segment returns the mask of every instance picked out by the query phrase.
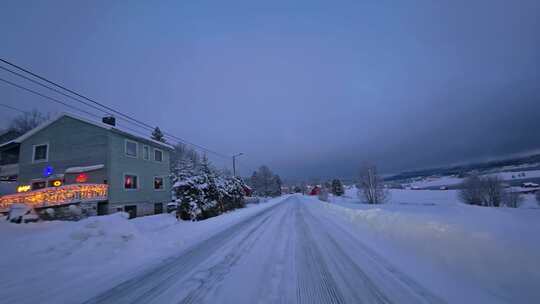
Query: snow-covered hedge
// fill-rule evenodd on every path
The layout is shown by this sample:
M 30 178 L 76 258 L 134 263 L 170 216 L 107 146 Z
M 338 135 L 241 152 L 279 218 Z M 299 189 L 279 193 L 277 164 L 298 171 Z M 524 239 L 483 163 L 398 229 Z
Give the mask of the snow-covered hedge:
M 229 176 L 225 176 L 210 167 L 208 163 L 203 162 L 199 168 L 185 167 L 175 178 L 175 182 L 173 186 L 173 190 L 178 206 L 177 213 L 177 217 L 184 220 L 200 220 L 216 216 L 230 210 L 244 207 L 245 185 L 239 178 Z

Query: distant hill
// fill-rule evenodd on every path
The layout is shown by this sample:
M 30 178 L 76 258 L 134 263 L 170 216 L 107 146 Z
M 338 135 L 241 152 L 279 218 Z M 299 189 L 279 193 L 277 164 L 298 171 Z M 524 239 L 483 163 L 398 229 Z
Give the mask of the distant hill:
M 425 177 L 437 175 L 439 176 L 458 175 L 463 175 L 475 171 L 481 173 L 498 169 L 507 171 L 518 170 L 520 166 L 523 171 L 523 166 L 530 165 L 529 169 L 536 169 L 540 168 L 540 154 L 526 156 L 509 158 L 484 162 L 478 162 L 462 165 L 451 166 L 409 171 L 404 172 L 384 178 L 387 181 L 393 181 L 421 177 Z

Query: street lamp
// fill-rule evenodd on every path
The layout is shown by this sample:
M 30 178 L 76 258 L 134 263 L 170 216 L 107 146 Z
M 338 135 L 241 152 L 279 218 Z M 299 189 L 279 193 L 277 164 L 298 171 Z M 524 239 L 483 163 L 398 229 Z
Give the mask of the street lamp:
M 232 156 L 233 164 L 233 176 L 236 176 L 236 157 L 243 155 L 244 155 L 243 153 L 240 153 L 236 154 Z

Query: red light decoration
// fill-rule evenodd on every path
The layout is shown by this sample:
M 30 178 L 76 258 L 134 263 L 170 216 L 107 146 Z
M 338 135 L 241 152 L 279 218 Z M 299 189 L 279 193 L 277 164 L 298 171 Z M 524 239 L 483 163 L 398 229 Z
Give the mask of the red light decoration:
M 84 173 L 82 173 L 78 175 L 77 176 L 75 179 L 76 182 L 79 183 L 83 183 L 87 182 L 88 178 L 88 175 Z

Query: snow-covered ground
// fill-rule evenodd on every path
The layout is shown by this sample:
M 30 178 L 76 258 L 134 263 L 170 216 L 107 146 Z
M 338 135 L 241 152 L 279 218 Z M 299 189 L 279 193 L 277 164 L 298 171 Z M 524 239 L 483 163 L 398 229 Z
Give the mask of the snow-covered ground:
M 0 222 L 0 234 L 2 258 L 0 262 L 0 303 L 282 303 L 540 303 L 540 234 L 540 209 L 520 208 L 516 209 L 475 207 L 460 204 L 452 191 L 393 190 L 390 203 L 374 206 L 360 204 L 355 189 L 348 189 L 345 197 L 331 197 L 331 203 L 320 202 L 316 197 L 292 195 L 275 199 L 201 222 L 177 222 L 174 217 L 167 215 L 145 217 L 127 221 L 121 214 L 91 218 L 78 222 L 50 222 L 22 225 Z
M 200 222 L 177 221 L 173 215 L 165 214 L 126 220 L 127 214 L 119 213 L 106 216 L 93 217 L 77 222 L 58 221 L 34 223 L 21 225 L 9 223 L 0 217 L 0 303 L 77 303 L 108 288 L 113 284 L 120 282 L 141 270 L 159 264 L 165 259 L 237 223 L 279 203 L 284 198 L 279 198 L 257 205 L 250 205 L 246 208 Z
M 456 191 L 418 190 L 391 190 L 389 202 L 382 205 L 362 205 L 356 195 L 357 189 L 347 189 L 345 197 L 331 197 L 331 204 L 325 204 L 322 208 L 344 219 L 355 227 L 357 235 L 400 268 L 453 302 L 477 302 L 470 300 L 475 298 L 480 302 L 538 303 L 540 299 L 540 292 L 537 287 L 540 282 L 540 229 L 540 210 L 532 195 L 527 195 L 522 208 L 490 208 L 466 205 L 459 202 Z M 486 295 L 494 296 L 488 302 Z M 460 301 L 459 294 L 466 295 Z
M 463 178 L 459 178 L 455 176 L 442 176 L 440 177 L 427 177 L 409 184 L 411 187 L 426 188 L 431 187 L 448 186 L 452 186 L 460 184 L 463 182 Z M 532 178 L 540 178 L 540 170 L 529 170 L 527 171 L 516 171 L 500 172 L 485 174 L 485 176 L 497 176 L 501 179 L 505 181 L 515 181 L 524 180 Z

